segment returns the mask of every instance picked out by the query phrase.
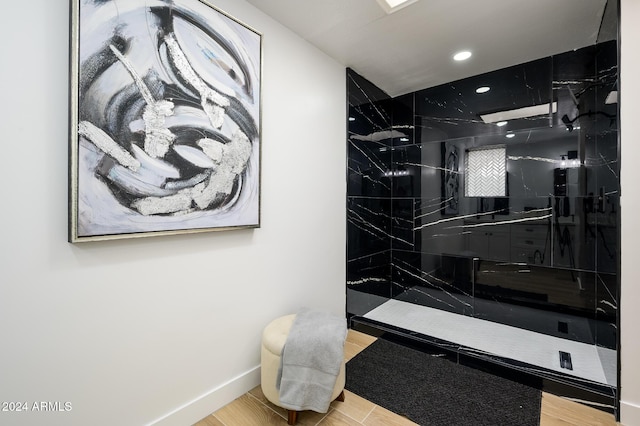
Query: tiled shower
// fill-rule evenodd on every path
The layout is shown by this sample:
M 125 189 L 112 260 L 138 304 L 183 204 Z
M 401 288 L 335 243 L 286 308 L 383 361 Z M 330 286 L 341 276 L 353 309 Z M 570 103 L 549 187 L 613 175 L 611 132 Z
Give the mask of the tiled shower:
M 542 378 L 576 392 L 577 397 L 614 410 L 617 406 L 618 291 L 619 285 L 619 224 L 618 65 L 618 50 L 616 37 L 600 37 L 597 44 L 392 98 L 354 71 L 347 69 L 349 113 L 348 121 L 347 312 L 352 324 L 401 335 L 435 348 Z

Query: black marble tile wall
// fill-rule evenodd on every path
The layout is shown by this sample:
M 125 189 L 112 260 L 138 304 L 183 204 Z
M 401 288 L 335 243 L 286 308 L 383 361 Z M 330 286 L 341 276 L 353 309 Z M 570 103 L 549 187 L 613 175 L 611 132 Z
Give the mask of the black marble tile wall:
M 549 115 L 543 115 L 512 121 L 502 127 L 497 126 L 492 122 L 488 122 L 487 116 L 493 113 L 538 105 L 548 104 L 552 96 L 552 77 L 553 64 L 551 58 L 545 58 L 524 64 L 422 90 L 415 93 L 416 134 L 419 142 L 442 141 L 468 137 L 487 136 L 503 136 L 510 131 L 549 126 Z M 490 87 L 489 92 L 478 94 L 476 90 L 482 87 Z
M 393 129 L 395 132 L 394 145 L 405 146 L 416 142 L 416 135 L 414 123 L 414 114 L 415 108 L 414 103 L 415 95 L 412 93 L 406 95 L 400 96 L 393 99 L 392 109 L 393 119 Z
M 596 310 L 595 333 L 596 345 L 611 349 L 617 349 L 617 317 L 618 307 L 617 278 L 615 274 L 598 273 L 595 277 L 595 292 Z
M 395 299 L 459 314 L 468 315 L 473 315 L 473 280 L 472 258 L 439 255 L 393 250 L 392 277 L 394 291 L 393 295 Z
M 391 156 L 392 136 L 391 132 L 392 120 L 392 102 L 391 98 L 371 83 L 354 72 L 349 70 L 347 74 L 348 92 L 348 185 L 347 189 L 349 196 L 382 197 L 389 198 L 391 194 Z
M 370 82 L 351 70 L 347 70 L 348 106 L 348 134 L 347 149 L 348 161 L 347 184 L 347 305 L 348 315 L 360 315 L 392 297 L 391 276 L 391 244 L 399 223 L 404 224 L 404 228 L 411 230 L 410 218 L 393 217 L 393 210 L 399 215 L 399 208 L 392 209 L 392 186 L 395 182 L 393 168 L 393 140 L 396 135 L 392 132 L 393 100 L 385 93 Z M 406 232 L 400 239 L 410 250 L 413 246 L 413 234 Z
M 407 250 L 419 252 L 418 242 L 415 238 L 416 234 L 414 231 L 415 200 L 410 198 L 400 199 L 396 198 L 392 200 L 392 234 L 391 245 L 393 250 Z
M 388 299 L 392 297 L 390 282 L 391 280 L 391 250 L 371 254 L 347 260 L 347 288 L 354 291 L 378 296 Z
M 564 384 L 593 393 L 578 398 L 595 401 L 594 395 L 604 397 L 606 407 L 617 408 L 615 381 L 618 340 L 619 270 L 620 151 L 618 129 L 618 63 L 616 2 L 608 2 L 598 44 L 392 98 L 351 69 L 347 70 L 348 93 L 347 276 L 347 314 L 357 321 L 376 323 L 376 327 L 451 350 L 456 356 L 510 366 Z M 595 346 L 607 381 L 591 382 L 483 352 L 367 318 L 365 314 L 391 299 L 471 317 Z M 466 195 L 469 182 L 468 152 L 488 147 L 504 148 L 506 181 L 503 195 L 472 197 Z M 535 114 L 521 109 L 536 107 Z M 520 118 L 504 118 L 518 112 Z M 478 94 L 482 86 L 490 89 Z
M 590 344 L 596 344 L 596 337 L 593 329 L 596 318 L 594 309 L 596 296 L 596 274 L 583 271 L 579 272 L 572 269 L 554 268 L 512 263 L 506 263 L 478 260 L 475 265 L 474 298 L 475 296 L 474 315 L 479 318 L 558 337 Z
M 349 140 L 348 153 L 349 158 L 348 163 L 349 168 L 348 183 L 348 193 L 353 196 L 383 197 L 388 198 L 391 194 L 391 185 L 392 181 L 389 172 L 389 165 L 391 162 L 391 151 L 382 143 L 378 141 L 359 140 L 354 138 Z
M 391 201 L 387 199 L 371 197 L 350 197 L 347 202 L 347 211 L 348 259 L 352 260 L 390 250 L 391 228 L 392 221 L 391 212 Z
M 347 70 L 349 98 L 348 183 L 348 300 L 362 302 L 348 314 L 356 316 L 363 305 L 373 308 L 389 298 L 469 316 L 613 350 L 617 348 L 618 267 L 619 157 L 617 110 L 617 46 L 615 40 L 391 98 L 352 70 Z M 505 196 L 465 197 L 468 174 L 466 159 L 470 151 L 488 146 L 504 148 L 506 163 Z M 534 115 L 501 121 L 495 114 L 535 106 L 541 109 Z M 491 89 L 483 94 L 475 91 L 483 85 Z

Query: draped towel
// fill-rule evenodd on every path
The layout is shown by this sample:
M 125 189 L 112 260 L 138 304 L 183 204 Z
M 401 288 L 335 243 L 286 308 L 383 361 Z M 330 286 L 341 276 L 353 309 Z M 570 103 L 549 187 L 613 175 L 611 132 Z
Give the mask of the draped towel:
M 297 313 L 286 340 L 281 358 L 281 366 L 278 372 L 276 385 L 279 390 L 280 405 L 286 409 L 299 411 L 308 410 L 324 413 L 328 411 L 333 391 L 344 357 L 344 345 L 347 333 L 346 319 L 324 312 L 303 308 Z

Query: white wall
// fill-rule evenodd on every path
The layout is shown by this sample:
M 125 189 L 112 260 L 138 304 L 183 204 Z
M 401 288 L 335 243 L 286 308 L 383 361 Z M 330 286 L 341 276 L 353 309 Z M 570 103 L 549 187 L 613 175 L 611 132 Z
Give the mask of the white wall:
M 1 82 L 3 101 L 0 106 L 2 223 L 0 269 L 0 401 L 54 401 L 73 403 L 71 412 L 0 414 L 0 424 L 97 425 L 191 424 L 259 383 L 259 350 L 261 330 L 271 319 L 306 305 L 345 315 L 345 143 L 346 89 L 344 68 L 242 0 L 217 0 L 212 3 L 263 33 L 264 60 L 263 77 L 262 225 L 260 229 L 72 245 L 66 242 L 67 212 L 68 9 L 66 1 L 35 0 L 6 3 L 3 8 Z
M 638 330 L 640 319 L 638 304 L 640 300 L 640 271 L 637 266 L 639 253 L 640 223 L 637 216 L 640 209 L 640 192 L 638 188 L 640 180 L 640 169 L 637 162 L 640 157 L 640 129 L 637 125 L 640 114 L 640 104 L 637 100 L 640 96 L 640 57 L 637 52 L 640 41 L 640 28 L 637 23 L 640 18 L 640 3 L 636 0 L 621 0 L 621 83 L 620 87 L 621 115 L 621 193 L 622 237 L 621 248 L 622 264 L 620 305 L 621 327 L 621 423 L 628 426 L 640 425 L 640 336 Z

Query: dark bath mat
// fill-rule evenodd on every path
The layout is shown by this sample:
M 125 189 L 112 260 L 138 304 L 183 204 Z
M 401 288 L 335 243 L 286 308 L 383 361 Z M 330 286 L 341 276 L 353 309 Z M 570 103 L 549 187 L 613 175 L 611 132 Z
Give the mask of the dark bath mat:
M 537 389 L 497 376 L 382 339 L 377 340 L 346 364 L 346 389 L 376 404 L 403 416 L 421 425 L 430 426 L 451 426 L 455 425 L 500 426 L 512 425 L 525 426 L 538 426 L 540 421 L 541 391 Z

